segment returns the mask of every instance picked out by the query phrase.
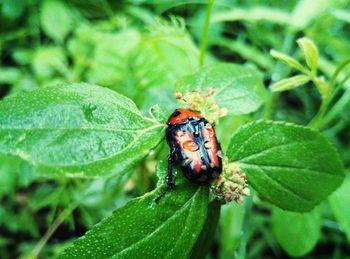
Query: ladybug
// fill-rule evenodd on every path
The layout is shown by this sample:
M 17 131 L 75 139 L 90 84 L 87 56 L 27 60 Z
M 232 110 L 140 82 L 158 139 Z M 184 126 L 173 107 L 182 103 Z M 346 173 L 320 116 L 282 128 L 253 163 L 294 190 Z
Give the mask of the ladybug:
M 222 152 L 220 144 L 217 140 L 214 127 L 200 114 L 195 111 L 187 109 L 176 109 L 169 118 L 167 123 L 166 136 L 167 141 L 170 148 L 170 154 L 168 160 L 167 185 L 169 189 L 173 188 L 175 184 L 173 173 L 173 165 L 178 165 L 181 169 L 187 179 L 194 183 L 204 185 L 208 184 L 218 175 L 222 173 Z M 163 196 L 166 193 L 164 193 L 159 196 Z M 158 201 L 160 197 L 157 198 Z

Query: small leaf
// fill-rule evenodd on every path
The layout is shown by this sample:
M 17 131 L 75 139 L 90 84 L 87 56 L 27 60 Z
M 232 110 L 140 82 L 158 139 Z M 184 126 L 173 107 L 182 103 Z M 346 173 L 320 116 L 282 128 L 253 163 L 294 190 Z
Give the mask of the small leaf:
M 317 18 L 324 13 L 327 12 L 334 7 L 336 2 L 335 1 L 323 0 L 318 0 L 316 6 L 314 0 L 302 0 L 298 1 L 291 15 L 290 21 L 290 25 L 300 31 L 304 30 L 313 20 Z
M 305 84 L 310 81 L 310 77 L 303 75 L 298 75 L 285 79 L 281 80 L 270 86 L 270 89 L 274 92 L 280 92 L 293 89 Z
M 46 34 L 57 42 L 61 43 L 68 34 L 73 28 L 73 22 L 72 15 L 70 10 L 65 3 L 57 0 L 44 0 L 41 6 L 40 15 L 40 20 L 41 26 L 45 33 Z
M 283 209 L 302 212 L 309 211 L 338 187 L 344 179 L 343 165 L 335 149 L 322 134 L 313 129 L 282 122 L 264 121 L 258 121 L 244 126 L 237 131 L 231 139 L 227 152 L 228 160 L 238 162 L 241 170 L 247 174 L 248 181 L 262 197 L 274 204 Z
M 290 256 L 295 257 L 299 257 L 305 255 L 313 249 L 317 243 L 320 237 L 321 227 L 321 215 L 319 210 L 315 209 L 308 213 L 299 213 L 284 211 L 279 209 L 275 207 L 272 211 L 272 230 L 275 237 L 277 241 L 281 246 Z
M 165 107 L 158 104 L 151 106 L 149 110 L 149 114 L 156 120 L 161 123 L 166 123 L 169 117 L 173 111 L 170 112 L 166 109 L 169 107 L 165 108 Z
M 302 72 L 307 74 L 308 72 L 306 68 L 302 65 L 295 59 L 285 54 L 275 50 L 271 50 L 270 53 L 273 57 L 286 64 Z
M 0 153 L 16 155 L 29 162 L 37 168 L 38 172 L 47 176 L 53 176 L 57 175 L 77 177 L 87 176 L 92 177 L 109 175 L 123 172 L 148 154 L 149 150 L 156 145 L 163 137 L 163 126 L 153 120 L 143 117 L 131 100 L 108 89 L 88 84 L 71 84 L 71 85 L 41 88 L 25 94 L 20 94 L 6 99 L 0 102 Z
M 155 204 L 155 198 L 159 195 L 159 191 L 150 193 L 140 198 L 134 199 L 121 208 L 116 210 L 111 216 L 105 219 L 89 231 L 82 237 L 73 243 L 73 245 L 64 251 L 60 258 L 109 258 L 113 257 L 120 258 L 151 258 L 188 258 L 192 248 L 198 237 L 202 229 L 207 216 L 208 204 L 208 188 L 192 184 L 186 179 L 182 175 L 178 174 L 176 187 L 170 191 L 160 200 L 159 204 Z M 162 161 L 157 169 L 164 171 L 162 174 L 166 173 L 167 161 Z
M 198 91 L 207 92 L 209 87 L 214 88 L 214 96 L 221 108 L 227 108 L 229 113 L 233 115 L 247 114 L 255 111 L 265 102 L 266 92 L 262 80 L 262 75 L 255 69 L 250 67 L 234 64 L 222 63 L 209 66 L 202 69 L 191 75 L 184 77 L 177 82 L 175 89 L 183 94 L 190 91 Z
M 330 196 L 329 201 L 333 212 L 335 217 L 343 229 L 347 237 L 348 242 L 350 245 L 350 206 L 349 208 L 350 200 L 350 179 L 348 176 L 347 178 L 343 184 L 335 193 Z
M 65 56 L 63 48 L 59 47 L 48 46 L 46 47 L 42 47 L 37 49 L 34 53 L 33 58 L 31 62 L 32 68 L 37 78 L 44 79 L 51 79 L 58 73 L 65 76 L 68 72 L 67 57 Z
M 12 67 L 0 67 L 0 82 L 1 86 L 4 84 L 13 84 L 20 78 L 21 74 L 20 70 L 16 68 Z
M 313 41 L 306 37 L 304 37 L 299 39 L 298 38 L 297 42 L 299 46 L 302 50 L 305 57 L 306 62 L 309 68 L 315 73 L 317 69 L 318 59 L 318 51 L 317 47 Z

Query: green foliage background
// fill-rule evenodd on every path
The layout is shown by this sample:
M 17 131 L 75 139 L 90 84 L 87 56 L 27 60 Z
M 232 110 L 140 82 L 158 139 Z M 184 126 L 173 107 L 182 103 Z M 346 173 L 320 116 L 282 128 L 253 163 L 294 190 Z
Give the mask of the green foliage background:
M 350 84 L 344 80 L 326 115 L 313 122 L 322 132 L 296 125 L 270 121 L 279 120 L 307 126 L 316 114 L 322 101 L 312 80 L 301 80 L 307 85 L 279 94 L 266 92 L 261 84 L 268 86 L 282 79 L 299 75 L 288 66 L 275 60 L 269 53 L 272 48 L 303 61 L 303 52 L 298 48 L 295 40 L 305 35 L 317 43 L 319 54 L 317 72 L 329 81 L 339 64 L 350 56 L 350 8 L 347 0 L 326 1 L 259 1 L 217 0 L 213 7 L 208 35 L 202 38 L 208 1 L 133 0 L 117 1 L 1 0 L 0 9 L 0 130 L 0 258 L 24 257 L 28 258 L 67 257 L 136 257 L 142 254 L 148 258 L 159 257 L 225 258 L 298 257 L 344 258 L 350 255 L 350 178 L 342 176 L 342 163 L 348 176 L 350 165 Z M 182 105 L 174 100 L 174 90 L 206 90 L 207 86 L 215 87 L 217 101 L 229 110 L 229 115 L 221 120 L 217 126 L 218 136 L 230 161 L 238 161 L 248 175 L 249 184 L 255 189 L 244 205 L 231 204 L 220 207 L 211 201 L 206 188 L 191 185 L 178 173 L 177 190 L 157 208 L 153 202 L 163 184 L 168 149 L 162 140 L 164 133 L 163 123 L 172 110 Z M 208 67 L 197 72 L 203 59 Z M 206 56 L 201 48 L 204 39 L 207 43 Z M 341 74 L 346 79 L 350 70 L 343 70 Z M 84 238 L 71 243 L 91 229 Z M 292 81 L 292 89 L 300 82 Z M 341 156 L 341 163 L 333 146 Z

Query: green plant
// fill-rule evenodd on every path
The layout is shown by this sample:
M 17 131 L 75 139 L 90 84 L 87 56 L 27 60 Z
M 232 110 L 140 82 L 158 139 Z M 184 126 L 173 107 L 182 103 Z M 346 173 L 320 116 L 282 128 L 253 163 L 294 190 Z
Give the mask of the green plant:
M 175 4 L 158 0 L 136 6 L 136 1 L 114 4 L 107 1 L 98 6 L 91 2 L 81 5 L 73 1 L 68 4 L 57 0 L 48 0 L 38 3 L 29 1 L 16 5 L 4 0 L 1 20 L 11 20 L 1 31 L 0 49 L 10 49 L 11 62 L 3 61 L 0 67 L 0 87 L 6 96 L 0 103 L 0 228 L 6 234 L 0 237 L 1 257 L 21 256 L 26 257 L 51 256 L 89 258 L 125 257 L 166 258 L 203 258 L 208 254 L 219 256 L 210 248 L 213 243 L 220 248 L 219 257 L 251 258 L 264 256 L 264 251 L 278 256 L 283 254 L 279 247 L 290 256 L 304 256 L 322 241 L 336 244 L 340 257 L 348 251 L 342 247 L 349 242 L 350 230 L 347 205 L 349 200 L 349 177 L 344 177 L 350 163 L 348 133 L 350 117 L 347 111 L 350 101 L 347 81 L 349 77 L 346 38 L 340 31 L 339 41 L 332 38 L 335 47 L 328 54 L 345 60 L 327 61 L 322 47 L 328 43 L 328 30 L 318 33 L 326 21 L 318 17 L 324 15 L 330 19 L 340 19 L 343 27 L 348 13 L 339 9 L 331 15 L 322 12 L 332 4 L 322 0 L 320 9 L 307 9 L 313 1 L 300 1 L 283 6 L 276 0 L 274 8 L 264 7 L 261 0 L 239 8 L 229 1 L 195 1 L 188 14 L 181 8 L 189 6 L 185 0 Z M 177 170 L 175 187 L 157 204 L 153 201 L 165 187 L 168 148 L 164 140 L 166 120 L 175 107 L 194 104 L 216 125 L 217 134 L 229 163 L 246 175 L 251 192 L 242 205 L 230 204 L 222 206 L 209 191 L 209 187 L 190 184 Z M 20 14 L 38 8 L 42 11 L 35 13 L 22 28 L 15 30 L 12 24 L 20 23 Z M 21 240 L 16 252 L 9 252 L 17 243 L 15 236 L 25 232 L 30 241 Z M 182 17 L 155 18 L 156 14 L 173 11 Z M 245 27 L 236 35 L 229 35 L 237 21 Z M 301 50 L 294 50 L 297 31 L 308 35 L 296 40 Z M 322 228 L 332 229 L 332 235 L 322 238 Z M 287 34 L 276 35 L 275 28 L 284 28 Z M 270 92 L 263 86 L 271 77 Z M 183 98 L 180 102 L 174 98 L 175 92 Z M 293 101 L 301 104 L 302 109 L 295 108 Z M 14 39 L 20 39 L 11 50 Z M 340 2 L 333 8 L 343 8 Z M 282 62 L 276 64 L 271 56 Z M 302 57 L 306 64 L 297 60 Z M 59 29 L 55 17 L 60 21 Z
M 32 164 L 35 168 L 37 174 L 49 177 L 81 177 L 114 176 L 122 174 L 142 158 L 163 139 L 165 125 L 155 120 L 142 116 L 132 101 L 112 91 L 91 85 L 83 84 L 73 84 L 68 86 L 47 87 L 11 97 L 1 102 L 0 110 L 1 132 L 1 152 L 5 154 L 16 155 Z M 226 153 L 230 161 L 238 163 L 242 171 L 247 174 L 248 180 L 261 196 L 281 208 L 301 212 L 309 211 L 339 186 L 344 178 L 342 165 L 335 150 L 319 132 L 305 127 L 273 121 L 259 121 L 248 124 L 240 129 L 233 135 Z M 208 211 L 208 187 L 196 187 L 185 181 L 158 205 L 154 201 L 159 192 L 159 188 L 154 192 L 127 204 L 90 231 L 84 238 L 79 240 L 66 250 L 65 255 L 69 258 L 74 255 L 81 257 L 135 256 L 141 253 L 148 257 L 174 257 L 178 254 L 189 255 L 196 240 L 203 228 Z M 221 107 L 227 108 L 230 114 L 243 114 L 256 110 L 261 104 L 265 94 L 259 74 L 255 70 L 235 65 L 222 64 L 214 65 L 180 81 L 176 88 L 181 91 L 203 90 L 210 86 L 214 89 L 214 97 Z M 159 167 L 160 187 L 164 184 L 165 167 Z M 153 244 L 158 244 L 161 249 L 154 249 Z M 178 229 L 177 224 L 185 225 L 183 229 Z

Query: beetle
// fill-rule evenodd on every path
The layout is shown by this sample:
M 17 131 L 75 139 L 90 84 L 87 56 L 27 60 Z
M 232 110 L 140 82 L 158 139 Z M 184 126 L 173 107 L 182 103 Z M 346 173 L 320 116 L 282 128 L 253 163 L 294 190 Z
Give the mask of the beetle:
M 167 142 L 170 148 L 170 154 L 168 160 L 167 185 L 169 190 L 175 186 L 173 171 L 173 166 L 178 165 L 181 169 L 187 179 L 194 183 L 204 185 L 210 184 L 216 176 L 222 173 L 222 152 L 220 144 L 217 140 L 214 127 L 198 112 L 188 109 L 176 109 L 169 118 L 167 122 L 166 137 Z M 159 202 L 159 198 L 165 194 L 165 191 L 155 200 Z

